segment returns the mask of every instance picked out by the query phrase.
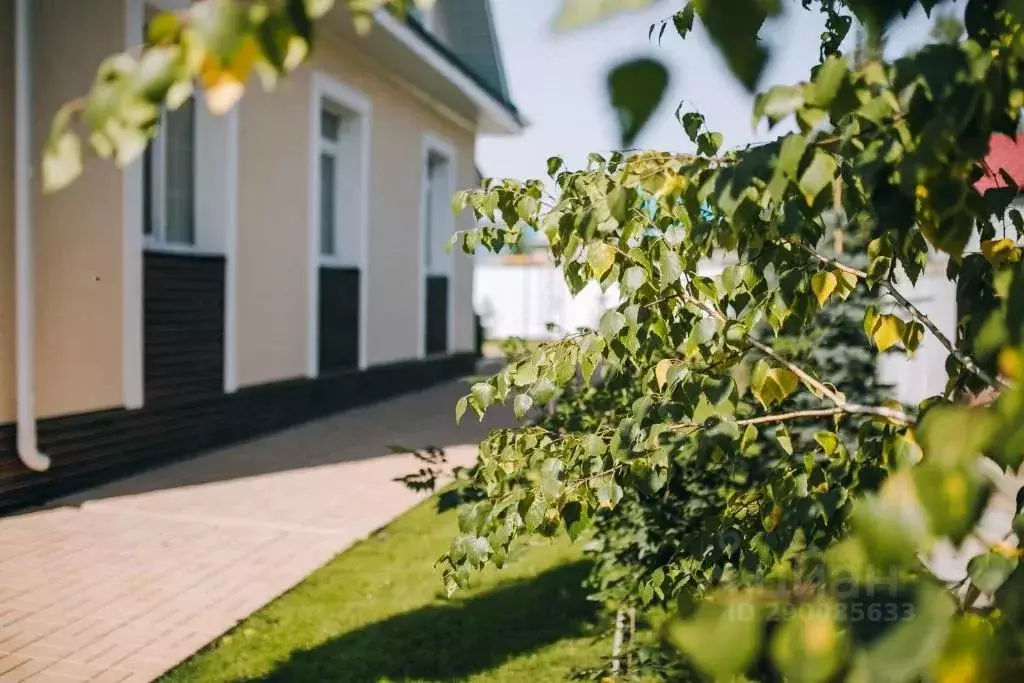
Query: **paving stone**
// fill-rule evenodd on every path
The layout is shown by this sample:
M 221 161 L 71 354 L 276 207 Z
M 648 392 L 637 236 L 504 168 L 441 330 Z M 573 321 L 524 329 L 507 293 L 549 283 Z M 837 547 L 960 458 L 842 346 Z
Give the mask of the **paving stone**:
M 510 423 L 507 415 L 480 425 L 472 420 L 457 429 L 452 406 L 468 390 L 464 382 L 454 382 L 362 409 L 347 412 L 263 438 L 170 465 L 63 499 L 49 508 L 0 519 L 0 681 L 131 683 L 150 681 L 235 625 L 238 621 L 287 590 L 337 554 L 422 500 L 423 494 L 412 493 L 393 479 L 418 468 L 413 456 L 390 454 L 389 444 L 445 447 L 452 465 L 471 465 L 478 443 L 492 427 Z

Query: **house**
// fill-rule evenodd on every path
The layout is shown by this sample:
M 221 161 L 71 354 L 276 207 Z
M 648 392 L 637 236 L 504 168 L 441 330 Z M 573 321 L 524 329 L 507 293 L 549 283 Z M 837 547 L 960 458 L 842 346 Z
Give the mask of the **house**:
M 189 0 L 14 0 L 0 3 L 0 510 L 24 506 L 158 462 L 199 452 L 462 374 L 473 366 L 472 262 L 444 249 L 453 229 L 473 228 L 471 215 L 451 216 L 449 197 L 455 189 L 475 185 L 474 144 L 479 134 L 516 134 L 524 125 L 509 96 L 487 0 L 441 0 L 433 11 L 403 20 L 382 12 L 369 36 L 358 37 L 342 1 L 318 25 L 318 43 L 310 62 L 268 95 L 255 86 L 228 116 L 215 117 L 197 100 L 164 116 L 162 131 L 144 157 L 123 171 L 104 161 L 88 161 L 82 179 L 56 195 L 41 194 L 37 169 L 51 118 L 61 104 L 87 92 L 102 58 L 142 43 L 145 23 L 159 10 L 183 8 Z

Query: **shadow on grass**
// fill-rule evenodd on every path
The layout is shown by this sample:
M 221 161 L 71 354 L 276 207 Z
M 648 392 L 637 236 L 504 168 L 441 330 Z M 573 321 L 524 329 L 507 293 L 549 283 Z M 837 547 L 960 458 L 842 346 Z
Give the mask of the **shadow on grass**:
M 596 615 L 596 604 L 587 601 L 580 587 L 589 570 L 589 563 L 581 561 L 558 567 L 532 578 L 507 582 L 483 594 L 445 604 L 428 606 L 375 623 L 338 637 L 309 650 L 295 652 L 263 680 L 279 682 L 342 681 L 346 683 L 377 683 L 381 681 L 456 681 L 494 668 L 511 658 L 535 651 L 566 638 L 578 637 L 587 633 Z

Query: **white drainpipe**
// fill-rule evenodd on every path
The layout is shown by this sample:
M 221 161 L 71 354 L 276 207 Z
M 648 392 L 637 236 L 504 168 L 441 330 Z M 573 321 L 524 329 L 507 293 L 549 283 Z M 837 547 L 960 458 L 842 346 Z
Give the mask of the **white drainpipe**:
M 29 468 L 36 471 L 46 471 L 50 465 L 50 458 L 38 450 L 35 410 L 34 319 L 34 247 L 32 229 L 32 133 L 30 100 L 31 94 L 31 51 L 29 14 L 30 0 L 16 0 L 16 22 L 15 51 L 16 55 L 15 98 L 15 216 L 16 280 L 16 373 L 17 395 L 17 446 L 19 458 Z

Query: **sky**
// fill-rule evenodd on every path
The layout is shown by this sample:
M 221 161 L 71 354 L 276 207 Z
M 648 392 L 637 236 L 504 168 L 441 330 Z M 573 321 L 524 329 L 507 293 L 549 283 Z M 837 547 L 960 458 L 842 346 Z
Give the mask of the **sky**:
M 614 114 L 607 103 L 605 77 L 611 66 L 638 56 L 657 56 L 669 67 L 671 79 L 668 93 L 635 144 L 639 147 L 673 151 L 693 150 L 673 112 L 682 101 L 704 114 L 710 128 L 723 134 L 727 149 L 775 136 L 768 131 L 751 129 L 752 98 L 733 78 L 697 22 L 694 32 L 683 42 L 669 25 L 661 45 L 648 40 L 648 27 L 681 6 L 680 0 L 663 0 L 644 11 L 627 13 L 590 28 L 567 33 L 555 33 L 550 27 L 561 3 L 556 0 L 490 0 L 512 99 L 530 125 L 522 135 L 510 137 L 483 136 L 477 143 L 477 163 L 484 176 L 524 178 L 544 177 L 547 157 L 563 156 L 570 167 L 584 165 L 589 152 L 607 152 L 616 146 L 618 134 Z M 795 0 L 789 0 L 786 14 L 765 26 L 761 34 L 772 54 L 759 88 L 805 80 L 816 59 L 823 23 L 817 12 L 802 11 Z M 919 12 L 891 28 L 887 53 L 902 53 L 926 41 L 932 22 Z

